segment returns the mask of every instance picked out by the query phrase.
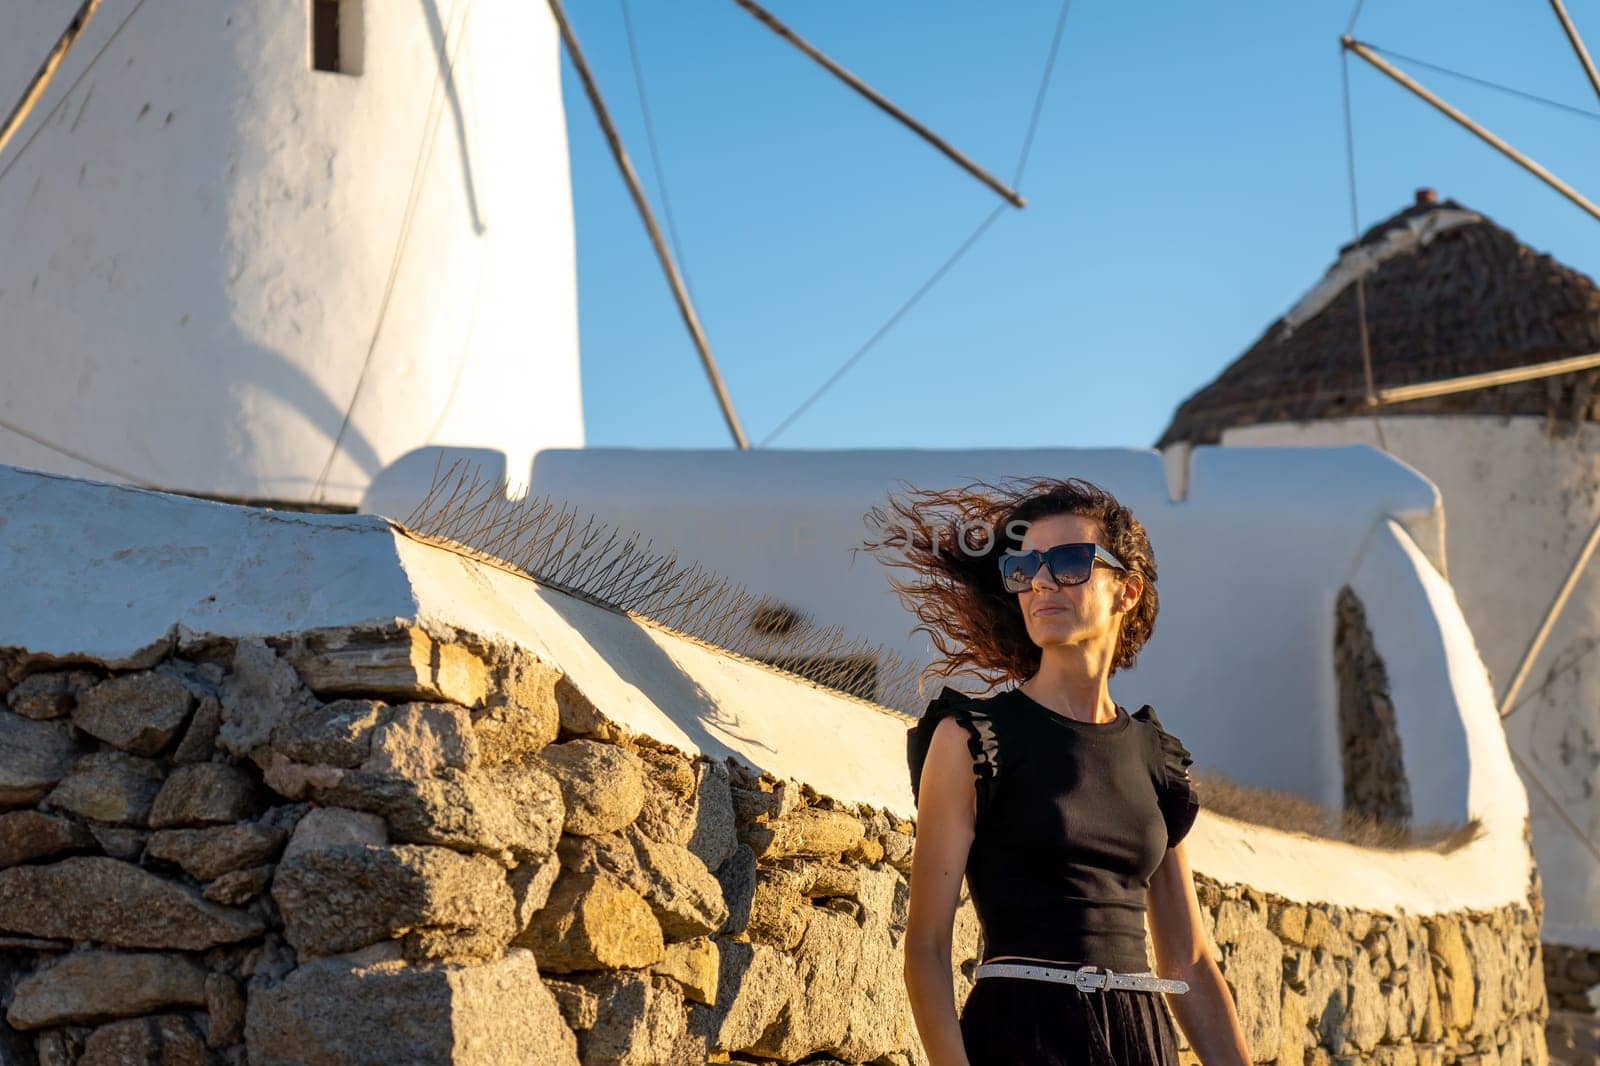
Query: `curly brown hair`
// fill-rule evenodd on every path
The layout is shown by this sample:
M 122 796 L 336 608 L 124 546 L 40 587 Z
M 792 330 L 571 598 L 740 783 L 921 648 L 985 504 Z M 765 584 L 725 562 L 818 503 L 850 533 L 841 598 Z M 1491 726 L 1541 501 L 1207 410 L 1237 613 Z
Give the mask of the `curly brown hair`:
M 910 572 L 909 580 L 890 574 L 890 584 L 919 622 L 912 632 L 928 633 L 940 655 L 924 672 L 924 676 L 971 676 L 990 686 L 1031 676 L 1039 668 L 1042 652 L 1030 637 L 1014 594 L 1004 590 L 998 568 L 999 554 L 1007 548 L 1019 548 L 1028 523 L 1051 515 L 1072 515 L 1098 520 L 1103 531 L 1103 545 L 1143 578 L 1144 590 L 1138 602 L 1124 615 L 1111 673 L 1131 666 L 1152 634 L 1159 604 L 1155 558 L 1144 527 L 1110 492 L 1082 479 L 1041 478 L 992 484 L 980 480 L 951 490 L 907 489 L 870 510 L 865 521 L 874 534 L 862 545 L 888 567 Z

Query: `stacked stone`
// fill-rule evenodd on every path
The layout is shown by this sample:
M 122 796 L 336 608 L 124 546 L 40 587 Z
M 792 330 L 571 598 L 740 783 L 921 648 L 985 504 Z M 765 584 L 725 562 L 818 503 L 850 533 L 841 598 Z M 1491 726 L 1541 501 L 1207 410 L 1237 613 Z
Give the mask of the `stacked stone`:
M 288 829 L 264 806 L 256 777 L 227 762 L 210 762 L 219 715 L 218 688 L 224 672 L 213 664 L 191 662 L 113 676 L 94 668 L 33 673 L 8 688 L 0 722 L 0 921 L 0 986 L 6 1024 L 0 1035 L 0 1061 L 95 1064 L 140 1061 L 139 1049 L 166 1048 L 173 1061 L 202 1062 L 207 1050 L 239 1042 L 243 1021 L 242 974 L 273 965 L 265 949 L 269 924 L 259 899 Z
M 695 756 L 621 729 L 554 667 L 518 649 L 399 625 L 392 629 L 173 646 L 135 664 L 44 664 L 13 653 L 0 686 L 0 1062 L 93 1066 L 111 1063 L 526 1063 L 611 1066 L 760 1061 L 910 1066 L 923 1061 L 901 977 L 914 825 L 883 811 L 819 795 L 806 784 Z M 1544 1063 L 1544 1004 L 1535 882 L 1528 906 L 1418 919 L 1299 904 L 1198 877 L 1206 933 L 1236 999 L 1255 1061 L 1290 1066 Z M 961 906 L 952 958 L 958 1003 L 968 993 L 980 945 L 971 905 Z
M 3 683 L 7 707 L 0 716 L 0 989 L 0 1060 L 50 1064 L 393 1061 L 467 1061 L 451 1045 L 472 1028 L 575 1060 L 575 1044 L 527 951 L 510 949 L 520 908 L 537 907 L 554 874 L 563 807 L 555 780 L 535 767 L 509 764 L 556 738 L 557 711 L 532 666 L 509 661 L 496 664 L 410 629 L 319 635 L 275 649 L 257 640 L 186 647 L 135 669 L 40 669 L 20 655 Z
M 923 1061 L 902 979 L 913 826 L 880 810 L 838 803 L 797 782 L 754 773 L 736 763 L 692 758 L 646 737 L 627 738 L 580 700 L 562 704 L 562 740 L 540 756 L 560 781 L 567 812 L 558 853 L 562 870 L 546 904 L 518 940 L 532 949 L 588 1064 L 678 1064 L 731 1061 L 909 1064 Z M 969 903 L 962 905 L 954 953 L 958 999 L 964 999 L 977 958 L 977 924 Z
M 1303 905 L 1238 885 L 1227 886 L 1196 876 L 1205 934 L 1234 998 L 1253 1061 L 1289 1066 L 1451 1066 L 1516 1066 L 1548 1063 L 1544 1029 L 1546 1015 L 1537 906 L 1510 905 L 1488 913 L 1465 912 L 1424 917 L 1379 914 L 1329 905 Z M 1199 1061 L 1186 1048 L 1180 1056 L 1186 1064 Z
M 1351 588 L 1345 585 L 1337 596 L 1335 616 L 1335 669 L 1338 685 L 1338 716 L 1344 784 L 1344 817 L 1347 824 L 1358 825 L 1365 823 L 1404 828 L 1412 821 L 1412 806 L 1386 667 L 1367 622 L 1364 606 Z
M 1588 994 L 1600 984 L 1600 951 L 1546 942 L 1544 946 L 1544 968 L 1548 995 L 1553 1009 L 1589 1014 L 1596 1013 Z
M 735 1059 L 920 1063 L 901 971 L 913 826 L 877 810 L 839 804 L 803 786 L 622 733 L 555 669 L 513 648 L 474 646 L 400 626 L 384 632 L 313 633 L 290 641 L 211 642 L 174 650 L 137 669 L 31 664 L 21 655 L 0 686 L 0 986 L 0 1060 L 51 1064 L 457 1062 L 694 1064 Z M 964 907 L 956 984 L 963 998 L 976 960 L 976 921 Z

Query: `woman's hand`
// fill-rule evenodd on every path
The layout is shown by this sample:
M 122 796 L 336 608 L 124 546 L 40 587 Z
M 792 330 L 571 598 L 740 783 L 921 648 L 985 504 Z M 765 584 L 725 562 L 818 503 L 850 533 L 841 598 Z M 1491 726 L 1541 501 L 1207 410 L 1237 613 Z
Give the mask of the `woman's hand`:
M 908 925 L 904 940 L 905 956 L 904 975 L 915 1023 L 931 1066 L 969 1066 L 955 1008 L 951 957 L 954 918 L 975 826 L 976 800 L 975 776 L 963 726 L 951 717 L 936 725 L 918 786 L 919 800 L 910 885 Z
M 1187 981 L 1190 991 L 1166 998 L 1187 1039 L 1205 1066 L 1250 1066 L 1250 1058 L 1237 1018 L 1234 1003 L 1217 965 L 1207 949 L 1203 935 L 1202 917 L 1182 841 L 1167 854 L 1149 882 L 1147 912 L 1159 976 Z

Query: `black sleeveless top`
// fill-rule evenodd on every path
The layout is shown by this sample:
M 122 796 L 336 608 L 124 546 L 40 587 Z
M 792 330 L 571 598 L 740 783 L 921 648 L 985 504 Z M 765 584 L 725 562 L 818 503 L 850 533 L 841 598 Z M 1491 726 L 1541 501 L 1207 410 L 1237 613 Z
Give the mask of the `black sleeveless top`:
M 987 698 L 971 698 L 946 686 L 908 734 L 908 760 L 914 797 L 918 795 L 922 768 L 937 722 L 953 715 L 967 732 L 976 777 L 977 811 L 975 834 L 966 865 L 967 881 L 984 935 L 985 957 L 1015 955 L 1136 972 L 1147 971 L 1144 918 L 1149 879 L 1171 848 L 1187 834 L 1199 810 L 1187 771 L 1193 760 L 1182 744 L 1164 730 L 1148 704 L 1130 716 L 1120 705 L 1115 721 L 1097 725 L 1066 718 L 1012 688 Z

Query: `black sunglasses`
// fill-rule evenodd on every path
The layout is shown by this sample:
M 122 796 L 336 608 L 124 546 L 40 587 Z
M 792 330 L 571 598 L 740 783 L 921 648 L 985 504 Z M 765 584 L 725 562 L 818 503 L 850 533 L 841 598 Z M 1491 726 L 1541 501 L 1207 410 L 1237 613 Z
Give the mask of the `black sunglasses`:
M 1104 547 L 1093 543 L 1072 543 L 1054 546 L 1043 551 L 1036 550 L 1019 552 L 1008 549 L 999 558 L 999 567 L 1004 587 L 1008 592 L 1019 593 L 1028 590 L 1041 565 L 1045 566 L 1053 581 L 1059 585 L 1076 585 L 1087 581 L 1097 560 L 1113 568 L 1126 571 L 1127 567 Z

